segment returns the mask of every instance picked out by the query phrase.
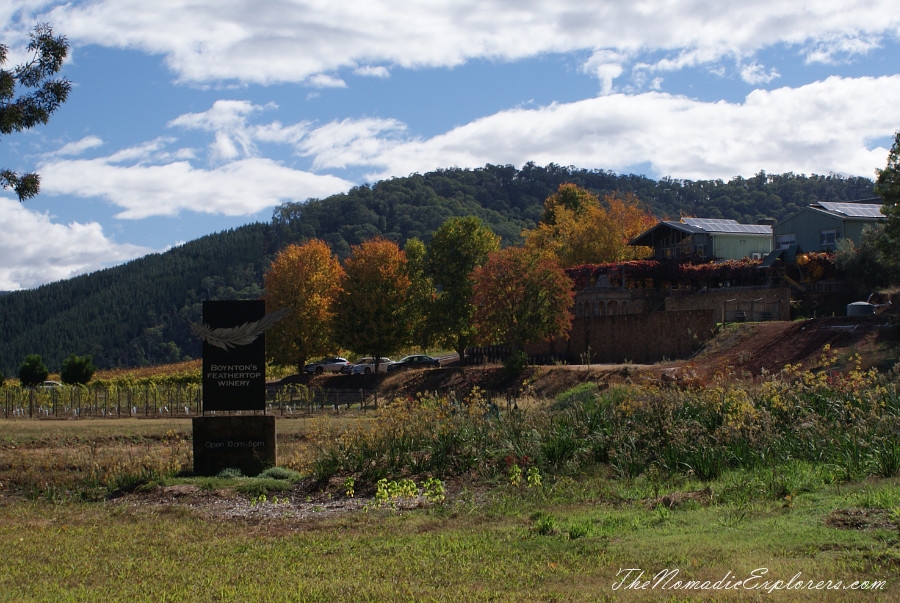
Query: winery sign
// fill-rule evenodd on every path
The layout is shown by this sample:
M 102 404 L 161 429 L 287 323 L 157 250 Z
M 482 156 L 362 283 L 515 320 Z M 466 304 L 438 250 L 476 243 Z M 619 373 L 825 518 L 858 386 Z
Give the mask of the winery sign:
M 191 323 L 192 331 L 203 340 L 202 415 L 193 419 L 193 462 L 195 475 L 214 475 L 226 468 L 237 468 L 245 475 L 255 475 L 277 463 L 275 417 L 265 415 L 265 331 L 286 314 L 288 309 L 265 315 L 265 302 L 261 300 L 247 301 L 208 301 L 203 303 L 203 323 Z M 242 411 L 253 411 L 249 416 Z
M 203 324 L 191 323 L 192 331 L 203 340 L 203 411 L 244 410 L 265 410 L 265 331 L 285 315 L 282 311 L 265 316 L 265 302 L 261 300 L 248 301 L 208 301 L 203 303 Z

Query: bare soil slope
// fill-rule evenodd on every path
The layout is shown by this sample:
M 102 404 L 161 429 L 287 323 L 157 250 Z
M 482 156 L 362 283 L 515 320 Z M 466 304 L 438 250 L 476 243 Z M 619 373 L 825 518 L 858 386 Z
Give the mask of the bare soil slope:
M 448 392 L 462 397 L 475 387 L 494 393 L 521 392 L 527 389 L 543 397 L 551 397 L 583 382 L 593 382 L 603 384 L 675 380 L 706 381 L 716 376 L 737 380 L 757 379 L 766 374 L 780 371 L 788 364 L 814 370 L 822 366 L 822 355 L 828 345 L 837 362 L 829 370 L 847 371 L 856 367 L 857 355 L 862 369 L 874 367 L 881 371 L 887 371 L 900 361 L 900 330 L 895 316 L 886 314 L 867 318 L 841 317 L 785 322 L 769 322 L 726 325 L 700 350 L 691 358 L 650 365 L 621 364 L 530 366 L 523 375 L 511 379 L 500 366 L 461 367 L 457 362 L 446 363 L 442 369 L 413 370 L 376 376 L 323 376 L 298 378 L 310 386 L 369 390 L 377 386 L 379 395 L 387 399 L 414 395 L 419 392 Z

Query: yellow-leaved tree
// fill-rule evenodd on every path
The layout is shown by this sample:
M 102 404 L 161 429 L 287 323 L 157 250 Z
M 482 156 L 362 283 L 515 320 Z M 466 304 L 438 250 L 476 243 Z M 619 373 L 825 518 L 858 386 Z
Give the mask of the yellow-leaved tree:
M 300 372 L 308 359 L 333 353 L 330 328 L 334 301 L 340 290 L 343 270 L 337 258 L 326 243 L 318 239 L 313 239 L 303 244 L 288 246 L 275 257 L 269 270 L 264 277 L 266 311 L 270 312 L 287 307 L 292 311 L 266 334 L 267 357 L 274 363 L 285 366 L 295 364 Z
M 409 315 L 411 284 L 405 253 L 393 242 L 379 237 L 351 247 L 351 256 L 345 261 L 342 288 L 335 302 L 336 319 L 333 323 L 333 335 L 336 342 L 344 348 L 378 359 L 394 354 L 410 343 L 414 322 Z
M 633 195 L 605 195 L 602 201 L 588 191 L 570 183 L 560 185 L 556 193 L 547 198 L 542 217 L 536 228 L 523 231 L 526 248 L 548 252 L 554 255 L 563 269 L 584 264 L 596 264 L 623 261 L 645 257 L 649 254 L 650 250 L 646 248 L 628 246 L 629 241 L 656 224 L 656 219 L 648 212 L 641 208 L 639 200 Z

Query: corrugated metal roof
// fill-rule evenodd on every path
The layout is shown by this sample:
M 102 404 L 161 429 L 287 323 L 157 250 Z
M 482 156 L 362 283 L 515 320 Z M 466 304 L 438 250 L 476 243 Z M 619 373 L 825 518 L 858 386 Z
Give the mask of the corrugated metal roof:
M 687 224 L 701 229 L 706 232 L 731 233 L 757 234 L 772 235 L 772 227 L 769 225 L 755 225 L 741 224 L 734 220 L 728 219 L 685 218 L 682 220 Z
M 868 218 L 886 218 L 881 212 L 881 204 L 852 203 L 832 202 L 820 202 L 815 204 L 828 211 L 843 215 L 847 217 Z

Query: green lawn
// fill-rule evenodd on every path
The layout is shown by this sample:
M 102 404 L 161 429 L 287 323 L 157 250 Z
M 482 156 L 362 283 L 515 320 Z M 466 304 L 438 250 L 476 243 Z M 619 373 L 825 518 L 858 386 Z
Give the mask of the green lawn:
M 598 476 L 579 481 L 567 480 L 530 489 L 502 484 L 476 491 L 457 490 L 442 504 L 402 512 L 383 507 L 327 518 L 268 520 L 201 519 L 182 506 L 144 507 L 112 502 L 61 503 L 0 499 L 0 601 L 28 601 L 637 601 L 652 600 L 891 601 L 900 599 L 900 539 L 896 528 L 842 529 L 825 523 L 833 511 L 896 501 L 900 482 L 896 479 L 830 486 L 797 496 L 790 506 L 780 503 L 733 504 L 688 502 L 671 509 L 640 500 L 623 501 L 626 490 Z M 764 590 L 765 582 L 788 581 L 798 573 L 803 582 L 885 580 L 883 590 Z M 720 581 L 749 580 L 754 589 L 687 591 L 674 588 L 677 580 Z M 663 571 L 674 572 L 668 582 L 653 578 Z M 646 589 L 635 589 L 640 570 Z M 712 483 L 713 493 L 725 484 Z

